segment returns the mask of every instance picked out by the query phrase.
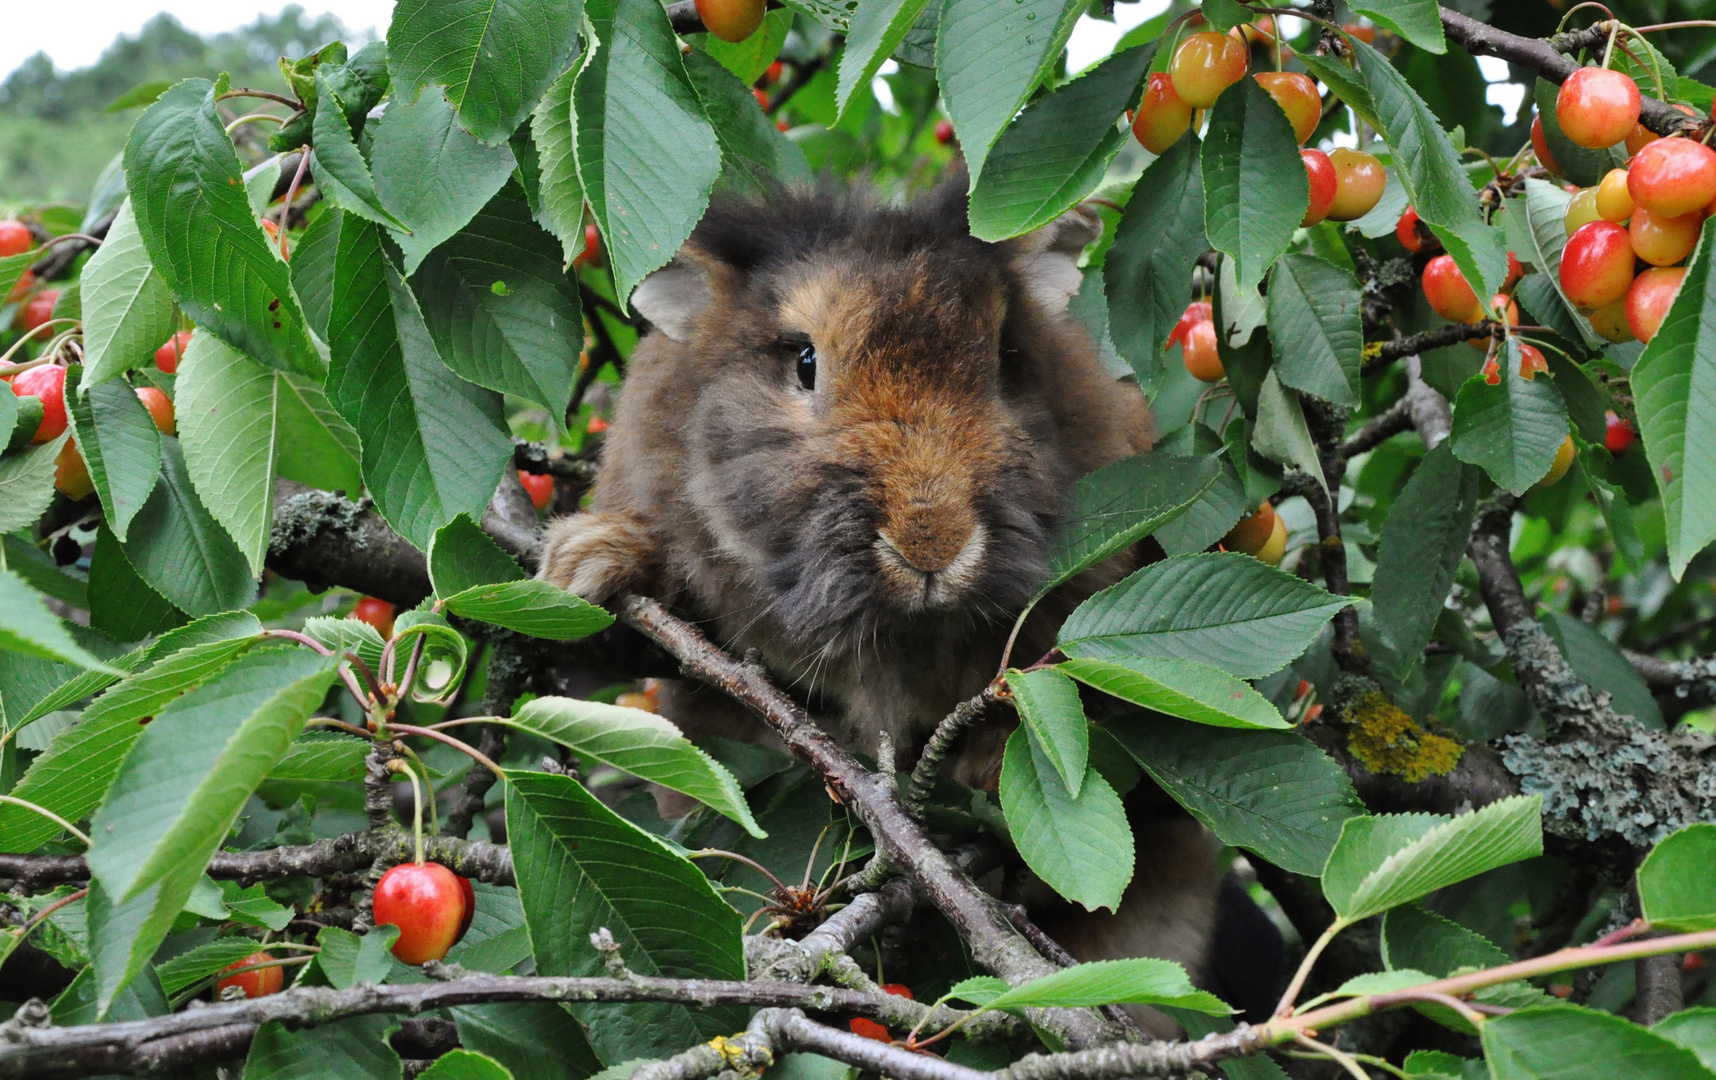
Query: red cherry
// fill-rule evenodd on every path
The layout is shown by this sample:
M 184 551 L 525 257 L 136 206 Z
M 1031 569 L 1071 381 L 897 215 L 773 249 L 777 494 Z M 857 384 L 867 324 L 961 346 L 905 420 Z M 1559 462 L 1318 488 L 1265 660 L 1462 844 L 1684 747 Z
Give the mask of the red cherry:
M 1386 172 L 1378 157 L 1343 146 L 1330 152 L 1329 159 L 1334 167 L 1338 183 L 1336 195 L 1326 215 L 1335 221 L 1350 221 L 1365 216 L 1379 201 L 1386 185 Z
M 1618 455 L 1627 450 L 1635 440 L 1636 433 L 1631 422 L 1619 417 L 1613 410 L 1605 412 L 1605 446 L 1611 454 Z
M 1397 223 L 1396 235 L 1399 242 L 1410 252 L 1415 254 L 1421 252 L 1426 245 L 1426 241 L 1421 237 L 1418 227 L 1420 219 L 1413 208 L 1408 206 Z
M 705 28 L 717 38 L 730 43 L 736 43 L 747 39 L 761 26 L 765 13 L 765 0 L 696 0 L 695 8 Z
M 1657 214 L 1674 217 L 1701 211 L 1716 197 L 1716 152 L 1701 144 L 1685 138 L 1665 138 L 1653 141 L 1640 150 L 1629 165 L 1627 177 L 1628 190 L 1637 206 Z
M 17 220 L 0 220 L 0 257 L 7 257 L 23 253 L 32 249 L 35 245 L 34 237 L 27 225 Z
M 1626 314 L 1626 302 L 1624 298 L 1591 312 L 1588 317 L 1589 324 L 1598 335 L 1611 342 L 1618 343 L 1635 340 L 1635 336 L 1629 327 Z
M 779 81 L 784 73 L 784 65 L 782 61 L 777 60 L 770 63 L 764 75 L 764 81 L 771 84 Z
M 43 417 L 31 441 L 35 444 L 46 443 L 56 438 L 67 429 L 67 418 L 64 388 L 66 369 L 55 365 L 47 365 L 26 370 L 11 380 L 14 393 L 19 397 L 37 396 L 43 403 Z
M 77 446 L 75 438 L 68 438 L 56 456 L 54 478 L 54 485 L 56 489 L 73 501 L 81 500 L 93 492 L 94 486 L 85 461 Z
M 1213 320 L 1213 304 L 1205 299 L 1190 303 L 1179 319 L 1165 347 L 1169 347 L 1177 343 L 1183 346 L 1193 325 L 1199 322 L 1208 322 Z
M 1213 322 L 1201 321 L 1190 327 L 1183 346 L 1183 362 L 1190 373 L 1199 380 L 1213 383 L 1223 378 L 1224 374 L 1217 347 L 1217 340 Z
M 1376 28 L 1356 23 L 1346 23 L 1340 28 L 1348 35 L 1369 45 L 1374 43 L 1376 36 Z
M 1516 302 L 1505 293 L 1493 294 L 1491 307 L 1502 316 L 1500 320 L 1508 325 L 1517 326 L 1520 321 L 1519 309 Z M 1491 342 L 1486 337 L 1467 340 L 1467 345 L 1480 350 L 1487 350 Z M 1487 316 L 1480 310 L 1477 314 L 1465 321 L 1469 324 L 1475 324 Z
M 1642 101 L 1636 83 L 1621 71 L 1583 66 L 1567 78 L 1559 91 L 1556 104 L 1556 117 L 1563 132 L 1573 144 L 1592 149 L 1602 149 L 1623 141 L 1638 123 Z
M 765 112 L 768 110 L 770 102 L 769 96 L 767 92 L 760 88 L 753 88 L 753 94 L 759 105 Z
M 1628 228 L 1629 241 L 1638 259 L 1659 267 L 1671 266 L 1689 256 L 1697 244 L 1702 224 L 1702 214 L 1695 212 L 1676 217 L 1664 216 L 1640 207 L 1633 213 Z
M 535 474 L 519 469 L 518 474 L 520 481 L 538 512 L 545 510 L 554 497 L 554 484 L 553 477 L 545 474 Z
M 1549 372 L 1549 368 L 1545 357 L 1541 351 L 1534 346 L 1522 342 L 1519 346 L 1520 356 L 1520 364 L 1519 373 L 1522 378 L 1528 381 L 1533 380 L 1536 374 Z
M 1534 116 L 1531 128 L 1531 140 L 1538 162 L 1554 175 L 1561 175 L 1561 170 L 1550 151 L 1543 130 L 1541 116 Z
M 588 434 L 597 435 L 604 433 L 610 426 L 608 421 L 599 415 L 595 415 L 591 417 L 586 429 Z
M 1507 261 L 1508 269 L 1502 285 L 1502 292 L 1510 293 L 1523 275 L 1524 269 L 1514 252 L 1510 251 L 1507 254 Z
M 416 965 L 442 958 L 457 939 L 466 908 L 461 880 L 444 866 L 433 862 L 400 864 L 389 869 L 377 884 L 373 899 L 373 912 L 375 925 L 392 924 L 400 928 L 400 935 L 392 947 L 393 954 L 405 964 Z
M 1422 288 L 1431 307 L 1440 316 L 1452 322 L 1471 322 L 1475 316 L 1481 315 L 1481 309 L 1475 293 L 1463 277 L 1451 256 L 1446 254 L 1433 258 L 1425 267 L 1422 278 Z
M 245 998 L 255 998 L 276 993 L 282 989 L 284 981 L 283 967 L 271 966 L 239 973 L 220 979 L 216 985 L 217 1000 L 222 992 L 230 986 L 241 987 Z M 266 952 L 256 952 L 221 970 L 229 971 L 273 961 L 275 958 Z
M 938 120 L 934 128 L 934 135 L 939 144 L 950 145 L 955 139 L 955 130 L 950 120 L 944 118 Z
M 1175 89 L 1182 101 L 1194 108 L 1207 108 L 1213 105 L 1222 92 L 1243 77 L 1249 64 L 1249 52 L 1243 41 L 1228 35 L 1206 31 L 1190 35 L 1182 43 L 1170 64 L 1170 74 Z
M 1301 223 L 1302 228 L 1314 225 L 1328 217 L 1339 188 L 1337 172 L 1328 155 L 1318 149 L 1302 149 L 1300 153 L 1306 167 L 1309 189 L 1309 201 L 1306 214 Z
M 463 912 L 454 941 L 454 945 L 463 938 L 470 926 L 475 912 L 476 900 L 472 883 L 469 879 L 461 876 L 456 878 L 460 887 L 463 906 Z
M 786 119 L 780 118 L 775 121 L 775 125 L 778 131 L 784 133 L 790 130 L 791 126 Z
M 1492 356 L 1487 360 L 1481 372 L 1482 376 L 1487 384 L 1493 386 L 1499 385 L 1501 381 L 1499 362 Z
M 881 988 L 888 994 L 896 996 L 902 996 L 909 1000 L 914 1000 L 913 992 L 906 985 L 895 983 L 893 984 L 883 984 Z
M 1564 293 L 1576 306 L 1588 311 L 1603 307 L 1624 297 L 1633 280 L 1635 256 L 1626 231 L 1614 223 L 1598 220 L 1583 225 L 1569 239 L 1563 250 L 1559 276 Z
M 53 316 L 53 309 L 59 295 L 59 290 L 48 289 L 41 292 L 31 299 L 14 317 L 14 329 L 27 333 L 35 330 L 50 321 Z
M 892 1037 L 886 1028 L 881 1024 L 866 1018 L 857 1017 L 849 1019 L 849 1028 L 853 1033 L 865 1038 L 888 1043 L 892 1043 Z
M 173 403 L 161 389 L 153 387 L 141 387 L 136 389 L 136 394 L 147 410 L 161 433 L 171 435 L 175 433 L 175 412 Z
M 1133 118 L 1132 129 L 1135 136 L 1144 148 L 1154 154 L 1160 154 L 1176 142 L 1189 129 L 1192 119 L 1193 108 L 1182 100 L 1175 90 L 1171 77 L 1165 71 L 1149 74 L 1140 104 Z
M 572 268 L 576 270 L 586 266 L 600 266 L 602 262 L 602 253 L 600 231 L 594 223 L 585 224 L 584 235 L 585 245 L 583 251 L 573 259 Z
M 1223 549 L 1256 556 L 1265 547 L 1273 533 L 1277 516 L 1272 504 L 1265 499 L 1256 511 L 1240 519 L 1220 541 Z
M 5 300 L 7 304 L 19 302 L 27 296 L 35 284 L 36 280 L 32 271 L 25 269 Z
M 155 363 L 160 371 L 170 374 L 176 373 L 177 367 L 190 341 L 193 331 L 184 330 L 176 333 L 155 352 Z
M 1687 272 L 1684 267 L 1650 268 L 1637 276 L 1628 291 L 1625 302 L 1626 322 L 1633 336 L 1642 342 L 1649 342 L 1658 331 L 1672 304 Z
M 350 617 L 369 624 L 385 638 L 392 638 L 395 616 L 395 608 L 393 604 L 373 597 L 364 596 L 354 604 Z
M 1314 133 L 1322 118 L 1322 102 L 1314 81 L 1305 74 L 1294 72 L 1261 72 L 1254 77 L 1282 108 L 1292 124 L 1298 142 L 1302 144 Z

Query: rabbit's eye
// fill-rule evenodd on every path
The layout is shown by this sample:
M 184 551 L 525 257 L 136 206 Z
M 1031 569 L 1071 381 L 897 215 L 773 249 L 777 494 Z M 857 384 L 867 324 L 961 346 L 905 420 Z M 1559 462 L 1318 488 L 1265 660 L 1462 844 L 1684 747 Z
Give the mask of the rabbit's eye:
M 817 355 L 814 345 L 807 344 L 799 351 L 796 369 L 798 379 L 802 387 L 807 391 L 815 389 L 817 365 Z

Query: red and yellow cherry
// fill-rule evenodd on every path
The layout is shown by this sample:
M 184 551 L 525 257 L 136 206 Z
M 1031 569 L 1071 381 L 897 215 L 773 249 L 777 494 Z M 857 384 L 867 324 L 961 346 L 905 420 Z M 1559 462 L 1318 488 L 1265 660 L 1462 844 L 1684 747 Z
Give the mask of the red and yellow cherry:
M 1665 138 L 1652 141 L 1635 155 L 1628 168 L 1628 189 L 1636 205 L 1657 214 L 1672 217 L 1701 211 L 1716 198 L 1716 151 L 1687 138 Z
M 1351 221 L 1364 216 L 1375 206 L 1382 196 L 1386 182 L 1386 171 L 1379 160 L 1374 155 L 1343 147 L 1330 152 L 1329 157 L 1337 175 L 1337 191 L 1327 216 L 1334 221 Z
M 1254 512 L 1241 518 L 1219 542 L 1225 550 L 1254 555 L 1263 550 L 1272 536 L 1278 516 L 1272 504 L 1266 500 Z
M 475 913 L 476 900 L 472 883 L 469 878 L 457 877 L 464 909 L 454 940 L 455 945 L 461 940 L 469 929 Z
M 1328 155 L 1317 149 L 1302 149 L 1300 153 L 1306 167 L 1309 190 L 1309 199 L 1307 211 L 1301 222 L 1301 228 L 1317 224 L 1328 217 L 1337 194 L 1339 185 L 1335 168 Z
M 1285 555 L 1288 536 L 1284 520 L 1278 514 L 1274 520 L 1269 538 L 1253 557 L 1271 566 L 1278 566 Z
M 940 145 L 951 145 L 955 138 L 955 129 L 950 120 L 945 118 L 938 120 L 934 128 L 934 136 Z
M 1419 229 L 1420 219 L 1413 208 L 1408 206 L 1397 223 L 1395 232 L 1398 240 L 1410 253 L 1417 254 L 1424 250 L 1428 242 Z
M 849 1029 L 854 1033 L 866 1038 L 884 1042 L 892 1042 L 892 1037 L 883 1025 L 867 1018 L 852 1018 L 849 1022 Z M 904 997 L 909 1000 L 913 1000 L 913 994 L 904 984 L 883 984 L 881 988 L 887 994 Z
M 1626 312 L 1627 302 L 1623 299 L 1604 306 L 1590 313 L 1588 320 L 1593 330 L 1601 337 L 1613 343 L 1621 343 L 1635 339 L 1629 325 Z
M 1204 321 L 1195 324 L 1189 328 L 1183 345 L 1183 361 L 1188 372 L 1201 381 L 1212 383 L 1220 381 L 1225 375 L 1219 356 L 1214 322 Z
M 1564 229 L 1570 238 L 1580 227 L 1593 221 L 1604 220 L 1597 208 L 1597 188 L 1579 189 L 1569 201 L 1564 216 Z
M 1524 273 L 1523 266 L 1514 252 L 1510 251 L 1507 254 L 1507 272 L 1500 290 L 1505 293 L 1511 293 Z
M 399 864 L 388 870 L 377 884 L 373 899 L 374 925 L 392 924 L 399 928 L 400 933 L 392 948 L 393 954 L 403 963 L 417 965 L 442 958 L 457 940 L 466 909 L 465 893 L 458 876 L 437 862 Z
M 1193 326 L 1200 322 L 1211 322 L 1213 318 L 1213 303 L 1207 300 L 1192 301 L 1182 314 L 1168 338 L 1166 348 L 1176 343 L 1184 345 L 1188 334 Z
M 59 296 L 59 290 L 49 289 L 41 292 L 27 302 L 14 318 L 14 328 L 25 333 L 33 331 L 52 320 L 54 306 Z
M 1627 327 L 1637 340 L 1648 343 L 1657 333 L 1675 298 L 1687 271 L 1682 267 L 1650 268 L 1637 276 L 1628 291 L 1624 307 Z
M 518 476 L 521 484 L 529 496 L 536 510 L 540 512 L 546 509 L 554 495 L 554 481 L 551 475 L 531 473 L 524 470 L 518 470 Z
M 1559 482 L 1569 471 L 1576 455 L 1576 448 L 1569 434 L 1558 449 L 1549 470 L 1545 476 L 1533 485 L 1533 489 L 1545 489 Z
M 8 295 L 5 302 L 9 304 L 18 302 L 24 299 L 34 287 L 36 280 L 32 271 L 25 269 Z
M 289 261 L 290 255 L 289 242 L 281 240 L 278 224 L 274 220 L 267 218 L 260 219 L 262 227 L 267 234 L 271 245 L 277 247 L 283 260 Z
M 1633 281 L 1635 256 L 1626 230 L 1611 222 L 1599 220 L 1584 224 L 1570 237 L 1562 253 L 1559 276 L 1563 291 L 1574 305 L 1586 311 L 1594 310 L 1623 299 Z
M 1184 102 L 1175 90 L 1171 77 L 1163 71 L 1149 74 L 1140 104 L 1133 117 L 1132 131 L 1142 146 L 1153 154 L 1160 154 L 1179 140 L 1189 128 L 1192 120 L 1192 107 Z
M 0 220 L 0 257 L 9 257 L 27 252 L 35 246 L 34 236 L 26 225 L 19 220 Z
M 717 38 L 730 43 L 735 43 L 746 40 L 761 26 L 765 13 L 765 0 L 696 0 L 695 8 L 705 28 Z
M 68 424 L 64 391 L 66 368 L 54 365 L 46 365 L 25 370 L 12 380 L 13 391 L 19 397 L 35 396 L 41 400 L 43 407 L 43 417 L 30 442 L 37 444 L 49 442 L 65 431 Z
M 1702 224 L 1702 215 L 1696 212 L 1669 218 L 1641 208 L 1634 212 L 1628 227 L 1628 234 L 1633 251 L 1638 258 L 1657 267 L 1672 266 L 1691 254 L 1698 241 Z
M 161 389 L 153 387 L 141 387 L 136 389 L 136 395 L 143 404 L 161 433 L 171 435 L 175 433 L 175 417 L 174 404 Z
M 1249 53 L 1243 42 L 1225 34 L 1207 31 L 1190 35 L 1183 42 L 1171 62 L 1170 73 L 1174 88 L 1183 102 L 1195 109 L 1209 108 L 1224 91 L 1243 77 L 1249 64 Z
M 1274 40 L 1276 36 L 1275 21 L 1273 15 L 1266 15 L 1252 23 L 1241 24 L 1239 28 L 1245 40 L 1248 45 L 1268 44 Z
M 1534 151 L 1539 163 L 1551 173 L 1555 175 L 1561 175 L 1561 169 L 1551 153 L 1543 129 L 1541 116 L 1534 116 L 1531 128 L 1531 141 Z
M 587 266 L 600 266 L 602 262 L 602 253 L 600 235 L 600 231 L 594 223 L 585 224 L 584 233 L 584 249 L 573 259 L 572 266 L 574 270 L 580 269 Z
M 54 487 L 73 502 L 83 499 L 94 491 L 93 482 L 84 459 L 77 447 L 75 439 L 68 439 L 56 457 L 54 476 Z
M 176 333 L 157 349 L 154 357 L 157 368 L 165 373 L 174 375 L 194 332 L 190 330 L 183 330 Z
M 1635 204 L 1628 187 L 1629 170 L 1616 168 L 1609 171 L 1596 188 L 1596 208 L 1599 218 L 1616 223 L 1625 222 L 1633 213 Z
M 770 99 L 766 90 L 759 87 L 753 89 L 753 95 L 762 110 L 767 111 L 770 105 Z
M 1470 322 L 1483 313 L 1475 293 L 1463 277 L 1451 256 L 1444 254 L 1434 258 L 1425 266 L 1421 283 L 1425 296 L 1431 307 L 1438 315 L 1452 322 Z
M 1316 130 L 1322 118 L 1322 102 L 1314 81 L 1305 74 L 1294 72 L 1261 72 L 1254 77 L 1283 110 L 1293 127 L 1298 143 L 1303 144 Z
M 1519 376 L 1530 382 L 1538 373 L 1547 373 L 1549 369 L 1546 358 L 1542 352 L 1534 346 L 1523 342 L 1519 346 L 1520 357 Z
M 1592 149 L 1602 149 L 1623 141 L 1639 122 L 1641 99 L 1636 83 L 1622 72 L 1596 67 L 1581 67 L 1565 80 L 1558 94 L 1556 105 L 1556 117 L 1563 132 L 1573 144 Z
M 266 952 L 255 952 L 221 970 L 239 972 L 220 979 L 215 986 L 217 999 L 229 987 L 235 986 L 241 989 L 245 998 L 250 999 L 277 993 L 282 989 L 284 982 L 284 972 L 281 966 L 260 967 L 249 971 L 239 971 L 239 969 L 272 962 L 275 958 Z
M 1644 127 L 1642 123 L 1635 126 L 1633 132 L 1629 134 L 1625 140 L 1625 146 L 1629 156 L 1635 155 L 1645 146 L 1664 137 L 1655 133 Z M 1698 120 L 1702 120 L 1696 110 L 1684 104 L 1675 104 L 1674 108 Z
M 1501 321 L 1511 326 L 1518 326 L 1520 322 L 1519 308 L 1513 298 L 1504 293 L 1493 294 L 1491 307 L 1501 316 Z M 1467 344 L 1480 350 L 1487 350 L 1490 342 L 1487 338 L 1468 339 Z M 1487 316 L 1480 310 L 1476 315 L 1465 320 L 1468 324 L 1476 324 Z
M 1374 44 L 1376 36 L 1376 30 L 1373 26 L 1369 26 L 1357 23 L 1345 23 L 1341 28 L 1348 36 L 1364 42 L 1368 45 Z
M 1626 451 L 1636 439 L 1636 432 L 1631 421 L 1618 416 L 1613 410 L 1605 412 L 1605 447 L 1612 455 L 1618 455 Z
M 363 596 L 356 602 L 349 617 L 369 624 L 384 638 L 392 638 L 395 618 L 395 608 L 393 604 L 373 597 Z

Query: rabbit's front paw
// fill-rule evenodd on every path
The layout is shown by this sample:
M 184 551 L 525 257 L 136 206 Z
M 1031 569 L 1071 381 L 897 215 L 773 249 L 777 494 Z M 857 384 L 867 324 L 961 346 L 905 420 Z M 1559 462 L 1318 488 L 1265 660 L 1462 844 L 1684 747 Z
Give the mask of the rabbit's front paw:
M 600 603 L 643 580 L 654 549 L 648 530 L 634 516 L 586 511 L 552 521 L 545 533 L 538 577 L 593 603 Z

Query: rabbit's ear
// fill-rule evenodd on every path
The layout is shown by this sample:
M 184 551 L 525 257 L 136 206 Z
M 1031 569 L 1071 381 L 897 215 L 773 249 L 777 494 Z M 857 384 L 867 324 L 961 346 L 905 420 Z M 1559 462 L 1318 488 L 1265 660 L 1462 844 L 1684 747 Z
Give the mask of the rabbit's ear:
M 1007 242 L 1011 264 L 1031 297 L 1049 312 L 1058 314 L 1065 311 L 1072 295 L 1079 290 L 1082 280 L 1078 260 L 1084 248 L 1101 234 L 1102 223 L 1095 209 L 1080 205 L 1034 231 Z
M 698 319 L 713 301 L 713 292 L 707 270 L 696 262 L 679 255 L 662 268 L 652 273 L 637 285 L 630 298 L 631 305 L 651 323 L 673 340 L 683 342 L 688 340 Z

